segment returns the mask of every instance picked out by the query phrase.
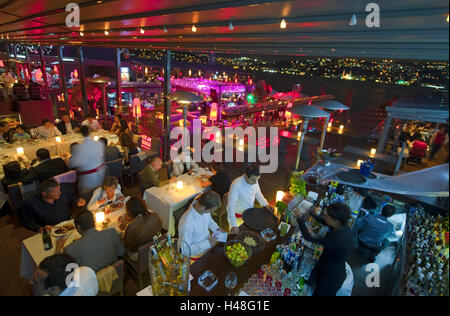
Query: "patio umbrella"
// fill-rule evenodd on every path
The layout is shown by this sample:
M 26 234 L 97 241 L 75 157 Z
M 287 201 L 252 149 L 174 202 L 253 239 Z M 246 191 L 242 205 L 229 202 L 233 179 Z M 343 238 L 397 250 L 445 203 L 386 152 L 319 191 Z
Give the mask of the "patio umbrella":
M 291 112 L 298 115 L 303 117 L 305 119 L 302 123 L 301 130 L 302 130 L 299 144 L 295 168 L 295 170 L 298 170 L 301 153 L 305 135 L 306 134 L 309 121 L 314 118 L 329 117 L 329 113 L 320 109 L 319 107 L 312 105 L 299 105 L 291 108 L 290 111 Z
M 177 90 L 177 91 L 168 95 L 168 97 L 171 101 L 175 101 L 183 105 L 183 115 L 184 127 L 186 127 L 187 121 L 187 104 L 189 104 L 193 102 L 199 102 L 203 101 L 203 99 L 197 95 L 191 92 L 181 90 Z
M 333 111 L 343 110 L 347 110 L 351 109 L 347 106 L 335 100 L 324 100 L 326 101 L 321 101 L 314 104 L 315 105 L 328 110 L 332 112 Z M 321 137 L 319 149 L 320 148 L 322 151 L 324 142 L 328 124 L 329 122 L 330 116 L 328 116 L 325 121 Z

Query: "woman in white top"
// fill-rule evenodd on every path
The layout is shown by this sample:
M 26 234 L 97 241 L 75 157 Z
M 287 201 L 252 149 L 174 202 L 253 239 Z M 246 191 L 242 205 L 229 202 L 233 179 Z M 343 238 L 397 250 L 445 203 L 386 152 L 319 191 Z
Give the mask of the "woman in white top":
M 88 211 L 93 211 L 102 207 L 108 204 L 124 200 L 124 196 L 121 192 L 121 187 L 117 178 L 115 177 L 106 177 L 103 182 L 102 186 L 96 189 L 93 194 L 91 199 L 87 207 Z
M 184 151 L 181 147 L 179 150 L 179 156 L 174 159 L 173 160 L 173 171 L 171 176 L 175 176 L 176 177 L 181 175 L 185 173 L 197 172 L 199 170 L 199 166 L 194 161 L 191 156 L 189 151 Z

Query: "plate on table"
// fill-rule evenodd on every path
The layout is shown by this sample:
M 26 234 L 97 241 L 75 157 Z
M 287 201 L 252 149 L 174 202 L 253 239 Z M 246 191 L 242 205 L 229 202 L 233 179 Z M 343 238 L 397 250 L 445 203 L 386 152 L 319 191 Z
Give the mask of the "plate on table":
M 241 241 L 252 249 L 252 253 L 255 254 L 260 252 L 264 249 L 265 245 L 265 244 L 261 237 L 257 234 L 253 232 L 249 231 L 243 231 L 239 233 L 236 235 L 235 240 Z
M 108 214 L 112 213 L 119 210 L 123 208 L 125 204 L 124 203 L 123 201 L 119 201 L 108 205 L 105 207 L 107 211 Z
M 269 228 L 275 229 L 278 225 L 278 219 L 272 212 L 265 208 L 251 208 L 244 211 L 242 218 L 245 224 L 252 229 L 260 231 Z
M 61 237 L 63 237 L 72 232 L 75 228 L 75 227 L 72 221 L 68 220 L 70 221 L 65 221 L 58 224 L 53 227 L 51 231 L 51 235 L 58 238 Z

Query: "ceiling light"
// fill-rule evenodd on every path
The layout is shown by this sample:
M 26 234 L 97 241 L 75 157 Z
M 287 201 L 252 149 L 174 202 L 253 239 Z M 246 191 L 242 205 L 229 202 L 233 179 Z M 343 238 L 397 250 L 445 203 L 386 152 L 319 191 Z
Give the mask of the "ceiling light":
M 109 35 L 109 33 L 106 29 L 104 33 L 106 34 L 104 35 Z
M 357 24 L 357 19 L 356 14 L 353 14 L 349 23 L 350 26 L 353 26 Z
M 84 34 L 83 32 L 82 32 L 80 32 L 80 36 L 82 36 L 83 38 Z
M 232 22 L 230 22 L 229 25 L 229 30 L 233 30 L 234 28 Z
M 283 18 L 280 24 L 280 28 L 285 29 L 287 25 L 287 24 L 284 18 Z
M 141 27 L 140 33 L 143 34 L 145 33 L 145 30 L 142 28 Z
M 194 26 L 196 25 L 192 25 L 192 32 L 196 32 L 197 30 L 198 29 Z

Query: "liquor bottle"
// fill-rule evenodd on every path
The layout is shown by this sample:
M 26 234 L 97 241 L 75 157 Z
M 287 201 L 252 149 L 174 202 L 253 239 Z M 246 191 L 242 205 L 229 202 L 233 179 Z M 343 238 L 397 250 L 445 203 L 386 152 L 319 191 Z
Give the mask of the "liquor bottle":
M 43 242 L 44 246 L 44 250 L 49 250 L 53 248 L 52 239 L 50 235 L 44 227 L 44 229 L 42 237 Z

